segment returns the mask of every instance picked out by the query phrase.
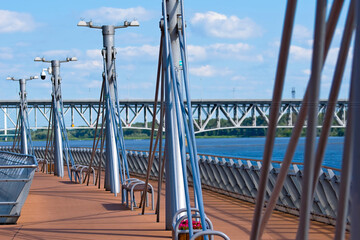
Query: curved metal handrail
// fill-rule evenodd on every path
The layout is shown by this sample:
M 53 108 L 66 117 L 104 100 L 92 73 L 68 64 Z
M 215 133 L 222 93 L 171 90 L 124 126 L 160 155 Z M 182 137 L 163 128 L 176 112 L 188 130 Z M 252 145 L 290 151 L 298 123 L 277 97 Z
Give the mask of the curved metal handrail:
M 221 237 L 226 240 L 230 240 L 230 238 L 225 234 L 219 231 L 209 230 L 204 230 L 206 231 L 202 231 L 195 234 L 189 239 L 192 240 L 196 240 L 198 237 L 206 235 L 212 235 L 210 236 L 216 235 Z
M 173 228 L 174 232 L 175 240 L 178 240 L 178 234 L 180 233 L 179 226 L 182 221 L 189 218 L 188 217 L 187 215 L 184 215 L 177 219 L 178 216 L 182 213 L 186 212 L 188 210 L 185 208 L 181 208 L 183 209 L 180 209 L 174 214 L 172 222 L 173 224 Z M 200 218 L 199 210 L 196 208 L 191 208 L 191 211 L 196 213 L 192 214 L 191 218 Z M 207 224 L 208 230 L 213 230 L 213 225 L 209 218 L 205 215 L 205 220 Z M 213 240 L 213 237 L 211 237 L 211 240 Z M 203 231 L 201 230 L 199 229 L 199 231 Z M 192 222 L 190 221 L 189 221 L 190 223 Z M 194 231 L 196 231 L 195 229 Z

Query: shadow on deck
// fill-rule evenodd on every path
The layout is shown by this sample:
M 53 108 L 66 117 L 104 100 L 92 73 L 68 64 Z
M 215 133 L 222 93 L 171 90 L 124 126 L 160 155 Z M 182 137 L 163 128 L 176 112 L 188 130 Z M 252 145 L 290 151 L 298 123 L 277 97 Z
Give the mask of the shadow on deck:
M 36 173 L 34 179 L 29 196 L 24 206 L 17 225 L 0 225 L 0 232 L 1 239 L 109 239 L 171 239 L 171 231 L 165 231 L 165 217 L 164 213 L 165 201 L 164 194 L 162 194 L 160 223 L 156 223 L 156 215 L 151 214 L 139 215 L 140 210 L 131 211 L 125 206 L 121 204 L 121 196 L 116 197 L 112 194 L 96 187 L 77 184 L 70 184 L 66 178 L 63 179 L 42 173 Z M 209 191 L 204 190 L 205 211 L 214 225 L 214 229 L 224 232 L 232 239 L 249 239 L 254 208 L 255 205 Z M 295 239 L 298 221 L 296 217 L 286 214 L 275 212 L 262 239 Z M 334 226 L 315 222 L 311 222 L 309 239 L 333 239 Z M 146 213 L 154 213 L 148 208 Z M 150 182 L 155 186 L 156 182 Z

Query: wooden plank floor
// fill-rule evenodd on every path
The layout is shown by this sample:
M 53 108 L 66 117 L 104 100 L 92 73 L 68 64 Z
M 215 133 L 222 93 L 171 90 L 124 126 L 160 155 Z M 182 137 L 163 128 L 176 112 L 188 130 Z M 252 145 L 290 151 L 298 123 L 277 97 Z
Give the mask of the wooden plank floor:
M 131 211 L 121 204 L 121 197 L 116 197 L 112 194 L 96 187 L 70 183 L 67 177 L 63 179 L 42 173 L 36 173 L 31 188 L 30 193 L 21 213 L 21 217 L 16 225 L 0 225 L 0 239 L 98 239 L 102 240 L 113 239 L 171 239 L 171 231 L 164 231 L 164 193 L 162 197 L 162 208 L 161 223 L 156 223 L 156 215 L 139 215 L 140 210 Z M 214 229 L 224 232 L 232 239 L 249 239 L 254 208 L 254 205 L 208 191 L 204 191 L 205 209 L 208 216 L 214 224 Z M 297 224 L 297 217 L 275 212 L 262 239 L 295 239 Z M 334 227 L 312 221 L 310 233 L 310 239 L 332 239 Z M 147 213 L 151 212 L 149 207 Z

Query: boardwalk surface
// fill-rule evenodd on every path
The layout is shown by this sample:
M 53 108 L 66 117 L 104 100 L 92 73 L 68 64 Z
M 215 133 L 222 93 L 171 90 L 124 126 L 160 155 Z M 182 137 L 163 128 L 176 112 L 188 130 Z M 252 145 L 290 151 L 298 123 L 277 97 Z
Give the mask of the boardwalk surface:
M 171 239 L 171 231 L 164 231 L 164 196 L 162 196 L 162 214 L 160 223 L 156 223 L 156 215 L 139 215 L 141 210 L 131 211 L 121 204 L 121 198 L 92 186 L 83 185 L 70 183 L 67 178 L 63 179 L 42 173 L 36 173 L 28 198 L 23 209 L 17 225 L 0 225 L 0 239 L 98 239 L 102 240 L 113 239 Z M 205 207 L 206 213 L 213 223 L 215 229 L 224 232 L 233 240 L 242 239 L 249 239 L 254 205 L 246 203 L 208 191 L 204 191 Z M 286 214 L 275 213 L 271 219 L 263 239 L 294 239 L 297 226 L 297 218 Z M 312 222 L 309 239 L 333 239 L 333 227 L 323 224 Z

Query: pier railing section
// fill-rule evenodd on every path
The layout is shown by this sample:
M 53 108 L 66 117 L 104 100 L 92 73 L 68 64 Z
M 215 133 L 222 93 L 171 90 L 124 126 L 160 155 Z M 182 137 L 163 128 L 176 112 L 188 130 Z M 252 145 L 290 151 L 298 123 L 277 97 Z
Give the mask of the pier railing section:
M 34 156 L 15 153 L 5 152 L 0 151 L 0 224 L 11 224 L 16 223 L 20 215 L 21 209 L 28 195 L 34 174 L 35 170 L 38 165 L 35 157 Z
M 202 154 L 198 154 L 201 178 L 203 188 L 207 189 L 239 199 L 254 203 L 256 198 L 258 184 L 260 177 L 261 161 L 254 159 L 218 156 Z M 336 213 L 338 202 L 341 170 L 335 168 L 323 167 L 315 193 L 314 198 L 311 215 L 311 219 L 329 224 L 335 225 L 336 219 Z M 282 190 L 276 206 L 277 210 L 299 216 L 301 195 L 301 183 L 303 179 L 303 167 L 302 163 L 294 163 L 289 170 Z M 134 175 L 145 176 L 147 171 L 148 159 L 148 151 L 128 150 L 127 155 L 130 173 Z M 76 164 L 88 165 L 92 153 L 90 148 L 72 148 L 71 152 Z M 277 176 L 281 165 L 281 161 L 272 161 L 266 193 L 266 199 L 268 200 L 276 181 Z M 159 174 L 159 157 L 155 156 L 154 163 L 151 172 L 151 178 L 156 179 Z M 45 152 L 45 147 L 35 147 L 35 154 L 38 159 L 44 158 Z M 93 166 L 99 166 L 100 150 L 98 150 L 95 156 Z M 192 173 L 188 162 L 188 180 L 192 183 Z M 10 147 L 0 147 L 1 150 L 10 150 Z M 101 165 L 104 170 L 105 165 L 104 160 Z M 47 158 L 50 162 L 52 158 L 50 155 Z M 104 154 L 102 159 L 105 159 Z

